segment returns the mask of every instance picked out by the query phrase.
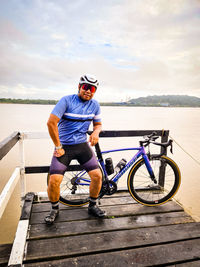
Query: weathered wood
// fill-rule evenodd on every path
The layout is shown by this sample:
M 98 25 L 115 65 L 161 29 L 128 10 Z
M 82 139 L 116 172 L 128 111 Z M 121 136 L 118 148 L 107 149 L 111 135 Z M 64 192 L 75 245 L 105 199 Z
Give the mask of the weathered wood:
M 51 261 L 47 261 L 38 263 L 28 263 L 23 266 L 26 267 L 44 267 L 48 266 L 55 267 L 64 267 L 68 266 L 73 267 L 73 266 L 80 267 L 85 267 L 84 262 L 83 264 L 82 257 L 80 261 L 79 260 L 78 262 L 76 258 L 71 258 L 73 259 L 63 259 Z M 160 266 L 183 267 L 199 267 L 200 265 L 200 260 L 191 259 L 187 261 L 189 262 L 178 263 L 174 263 L 176 264 L 170 263 L 168 264 L 167 262 L 162 265 L 154 265 L 156 266 Z M 91 267 L 95 266 L 100 267 L 108 266 L 107 267 L 111 266 L 117 267 L 121 267 L 121 262 L 118 262 L 118 265 L 107 265 L 104 261 L 103 266 L 101 263 L 97 263 L 97 265 L 91 265 L 89 261 L 88 260 L 88 264 L 85 266 Z M 130 265 L 126 265 L 129 263 L 127 263 L 123 265 L 126 266 L 150 266 L 147 264 L 137 264 L 131 263 Z M 71 265 L 66 265 L 69 263 Z
M 101 266 L 115 266 L 153 266 L 162 264 L 166 267 L 166 263 L 171 264 L 196 259 L 200 260 L 200 239 L 194 239 L 180 242 L 172 243 L 162 245 L 138 248 L 106 253 L 102 253 L 94 255 L 82 256 L 75 257 L 52 262 L 50 266 L 77 266 L 81 267 L 86 266 L 90 267 Z M 48 266 L 48 262 L 44 263 Z M 40 262 L 40 266 L 44 266 L 46 265 L 42 265 Z
M 25 168 L 25 172 L 26 174 L 39 173 L 48 173 L 49 171 L 49 166 L 26 166 Z
M 163 205 L 156 207 L 149 207 L 138 204 L 119 205 L 115 206 L 101 206 L 103 210 L 107 211 L 106 212 L 108 217 L 113 216 L 121 217 L 122 216 L 129 216 L 136 215 L 149 214 L 160 213 L 169 212 L 182 211 L 183 209 L 177 204 L 171 201 Z M 85 220 L 90 218 L 90 217 L 87 212 L 87 207 L 81 207 L 83 208 L 68 209 L 64 209 L 60 211 L 60 216 L 59 214 L 58 222 L 66 221 L 79 220 Z M 45 216 L 46 212 L 42 213 L 44 214 L 36 213 L 32 213 L 30 224 L 44 223 L 43 217 Z
M 3 244 L 1 245 L 0 246 L 0 266 L 7 266 L 11 250 L 12 246 L 12 244 Z
M 25 168 L 25 172 L 26 174 L 39 173 L 48 173 L 49 171 L 49 166 L 26 166 Z M 82 166 L 78 165 L 69 165 L 67 171 L 67 172 L 70 171 L 80 171 L 84 169 Z
M 47 238 L 59 236 L 65 236 L 81 234 L 87 234 L 97 232 L 104 232 L 116 230 L 127 229 L 133 229 L 143 227 L 150 227 L 155 226 L 175 224 L 179 224 L 193 222 L 192 218 L 183 212 L 175 212 L 171 213 L 142 215 L 127 216 L 129 217 L 112 218 L 101 220 L 85 220 L 77 221 L 59 222 L 59 217 L 57 222 L 50 226 L 46 226 L 46 224 L 42 224 L 32 225 L 30 231 L 29 235 L 29 239 Z
M 156 132 L 158 136 L 164 136 L 169 134 L 169 130 L 110 130 L 106 131 L 102 131 L 100 134 L 100 137 L 119 137 L 138 136 L 142 136 L 151 134 L 152 132 Z M 23 132 L 23 135 L 25 139 L 44 139 L 49 138 L 49 136 L 48 132 Z M 93 132 L 91 131 L 86 132 L 90 135 Z
M 20 133 L 19 132 L 15 132 L 13 133 L 8 137 L 4 139 L 4 140 L 0 142 L 0 160 L 6 155 L 19 140 Z
M 66 256 L 68 257 L 78 255 L 84 255 L 91 254 L 95 252 L 96 254 L 110 251 L 141 247 L 157 245 L 160 245 L 165 243 L 174 242 L 185 240 L 193 238 L 200 238 L 199 224 L 195 223 L 188 223 L 190 224 L 176 225 L 164 226 L 158 227 L 137 229 L 126 231 L 114 231 L 105 233 L 98 233 L 87 235 L 87 239 L 85 235 L 72 236 L 70 237 L 54 238 L 52 243 L 47 239 L 41 240 L 37 240 L 29 241 L 28 243 L 26 260 L 37 260 L 37 258 L 44 259 L 54 258 Z
M 170 265 L 172 267 L 199 267 L 200 265 L 200 260 L 193 260 L 195 261 L 191 261 L 180 263 L 178 263 L 174 265 Z M 164 266 L 169 266 L 168 264 Z
M 24 251 L 26 243 L 26 238 L 29 224 L 29 220 L 20 220 L 18 224 L 17 230 L 12 248 L 8 264 L 9 267 L 14 266 L 21 266 L 23 261 Z
M 31 213 L 32 205 L 34 197 L 35 194 L 32 192 L 30 192 L 26 194 L 23 207 L 22 210 L 20 220 L 29 220 L 31 215 Z
M 122 197 L 118 197 L 118 194 L 115 194 L 111 196 L 107 197 L 105 195 L 105 197 L 101 199 L 101 206 L 121 205 L 134 204 L 138 204 L 132 197 L 126 194 L 124 197 L 123 194 L 120 193 L 120 196 Z M 35 212 L 44 212 L 49 211 L 50 207 L 50 203 L 49 202 L 46 202 L 42 203 L 34 203 L 32 210 L 33 214 Z M 67 209 L 74 209 L 74 207 L 64 205 L 60 203 L 59 202 L 59 206 L 60 210 Z
M 37 192 L 34 199 L 34 204 L 43 203 L 45 203 L 49 202 L 49 198 L 48 197 L 47 192 Z M 103 197 L 104 199 L 107 198 L 113 198 L 113 196 L 119 198 L 121 198 L 121 195 L 122 197 L 124 193 L 127 197 L 127 193 L 128 191 L 126 187 L 122 187 L 122 188 L 120 187 L 117 192 L 117 195 L 116 193 L 113 195 L 106 195 Z M 68 207 L 69 209 L 69 206 L 62 203 L 63 208 L 64 207 Z M 132 198 L 133 199 L 133 203 L 139 203 L 137 202 Z M 71 208 L 73 208 L 72 206 Z
M 166 131 L 160 130 L 111 130 L 107 131 L 103 131 L 100 133 L 100 137 L 131 137 L 129 136 L 136 137 L 143 136 L 152 134 L 152 132 L 156 132 L 158 136 L 168 136 L 169 134 L 169 130 L 164 130 Z M 91 134 L 92 132 L 93 131 L 88 131 L 88 134 Z

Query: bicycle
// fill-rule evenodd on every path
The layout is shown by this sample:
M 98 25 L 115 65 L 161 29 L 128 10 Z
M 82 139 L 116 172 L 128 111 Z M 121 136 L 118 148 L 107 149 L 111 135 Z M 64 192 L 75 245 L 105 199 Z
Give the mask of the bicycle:
M 99 199 L 100 199 L 105 195 L 111 195 L 117 192 L 117 182 L 126 171 L 132 166 L 129 172 L 127 182 L 128 190 L 131 196 L 138 202 L 144 205 L 151 206 L 155 206 L 163 204 L 173 198 L 179 188 L 181 181 L 181 174 L 179 168 L 175 162 L 166 155 L 167 147 L 171 147 L 170 151 L 172 152 L 172 145 L 173 141 L 171 139 L 165 143 L 159 143 L 155 141 L 158 137 L 154 131 L 151 135 L 145 136 L 143 141 L 139 141 L 139 147 L 117 149 L 105 151 L 101 151 L 99 144 L 95 145 L 96 153 L 103 178 L 101 192 L 100 190 Z M 69 206 L 81 206 L 89 203 L 89 192 L 90 178 L 86 171 L 82 170 L 83 171 L 66 171 L 63 178 L 60 188 L 60 197 L 59 202 Z M 118 171 L 114 173 L 111 158 L 103 159 L 103 154 L 115 152 L 125 151 L 128 150 L 137 150 L 136 154 L 127 162 L 123 159 L 117 164 Z M 150 144 L 161 146 L 163 148 L 161 154 L 150 154 Z M 50 177 L 48 173 L 47 180 L 47 184 Z M 144 151 L 147 146 L 148 148 L 148 152 Z

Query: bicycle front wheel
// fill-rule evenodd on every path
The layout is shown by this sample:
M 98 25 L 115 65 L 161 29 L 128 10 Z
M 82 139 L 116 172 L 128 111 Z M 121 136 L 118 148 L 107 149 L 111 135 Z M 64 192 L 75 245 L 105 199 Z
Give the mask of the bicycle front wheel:
M 146 167 L 144 159 L 139 160 L 132 168 L 129 173 L 128 180 L 128 188 L 129 192 L 134 199 L 138 202 L 144 205 L 151 206 L 155 206 L 163 204 L 172 198 L 176 193 L 180 185 L 181 180 L 181 176 L 179 168 L 173 160 L 166 156 L 159 157 L 154 157 L 156 158 L 151 157 L 150 162 L 152 168 L 157 182 L 153 182 Z

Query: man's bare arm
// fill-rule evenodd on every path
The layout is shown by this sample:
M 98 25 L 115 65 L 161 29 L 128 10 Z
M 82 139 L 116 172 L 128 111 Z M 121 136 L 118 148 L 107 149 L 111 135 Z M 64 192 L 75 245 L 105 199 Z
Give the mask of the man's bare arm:
M 60 119 L 55 115 L 54 114 L 50 114 L 50 116 L 47 123 L 49 133 L 52 140 L 55 146 L 56 147 L 60 147 L 61 145 L 59 137 L 58 129 L 58 125 L 57 125 Z M 54 153 L 55 156 L 58 157 L 62 156 L 64 154 L 64 150 L 62 148 L 60 149 L 56 149 Z
M 93 146 L 97 144 L 99 139 L 99 135 L 102 129 L 102 126 L 101 122 L 93 122 L 93 132 L 90 136 L 89 141 L 91 144 L 91 146 Z

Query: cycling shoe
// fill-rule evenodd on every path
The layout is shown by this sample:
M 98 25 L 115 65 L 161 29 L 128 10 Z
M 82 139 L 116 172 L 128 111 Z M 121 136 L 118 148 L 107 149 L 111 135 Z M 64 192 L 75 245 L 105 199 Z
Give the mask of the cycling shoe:
M 96 217 L 102 218 L 106 216 L 106 212 L 101 210 L 97 205 L 95 205 L 91 207 L 88 207 L 88 214 L 92 215 Z
M 48 225 L 53 224 L 53 223 L 58 215 L 59 215 L 59 209 L 51 209 L 50 214 L 49 212 L 49 216 L 48 214 L 44 219 L 44 220 Z

